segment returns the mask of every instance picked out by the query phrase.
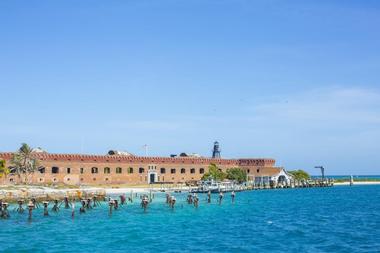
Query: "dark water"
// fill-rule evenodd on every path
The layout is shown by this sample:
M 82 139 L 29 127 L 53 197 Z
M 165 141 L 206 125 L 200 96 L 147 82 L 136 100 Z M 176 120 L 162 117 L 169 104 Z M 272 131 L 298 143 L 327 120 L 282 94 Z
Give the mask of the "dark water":
M 12 212 L 10 220 L 0 220 L 0 252 L 380 252 L 380 186 L 367 186 L 297 189 L 265 190 L 237 193 L 236 202 L 231 204 L 230 196 L 226 195 L 222 205 L 217 204 L 215 194 L 212 204 L 207 204 L 203 195 L 198 209 L 185 203 L 185 194 L 177 194 L 177 205 L 174 211 L 166 206 L 162 195 L 156 197 L 145 214 L 139 206 L 138 201 L 123 207 L 109 216 L 106 205 L 81 215 L 77 212 L 74 220 L 70 216 L 70 210 L 62 210 L 57 214 L 53 214 L 49 217 L 42 217 L 42 210 L 35 210 L 33 222 L 28 222 L 26 213 L 22 215 Z

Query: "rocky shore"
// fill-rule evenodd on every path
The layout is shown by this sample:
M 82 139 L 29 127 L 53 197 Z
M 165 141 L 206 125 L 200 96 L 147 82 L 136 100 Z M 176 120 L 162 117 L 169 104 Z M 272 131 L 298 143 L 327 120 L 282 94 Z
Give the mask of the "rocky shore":
M 39 201 L 63 200 L 66 196 L 70 199 L 77 199 L 86 198 L 90 197 L 97 196 L 101 198 L 106 196 L 106 190 L 104 189 L 91 188 L 87 189 L 55 189 L 43 187 L 19 187 L 10 189 L 2 188 L 0 190 L 0 200 L 8 202 L 16 202 L 19 200 L 25 200 L 33 198 Z

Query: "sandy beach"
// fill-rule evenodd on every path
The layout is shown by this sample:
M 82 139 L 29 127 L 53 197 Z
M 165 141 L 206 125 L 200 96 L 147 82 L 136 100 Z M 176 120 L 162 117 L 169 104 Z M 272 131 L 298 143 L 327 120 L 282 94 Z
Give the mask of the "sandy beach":
M 36 186 L 23 186 L 21 185 L 17 186 L 11 185 L 13 186 L 4 186 L 0 188 L 0 199 L 10 199 L 29 198 L 33 196 L 48 196 L 51 198 L 61 198 L 65 196 L 73 196 L 86 195 L 115 195 L 124 194 L 139 193 L 158 192 L 163 190 L 168 191 L 180 190 L 183 191 L 188 191 L 189 187 L 185 186 L 177 187 L 167 187 L 163 188 L 159 187 L 149 187 L 149 185 L 133 186 L 129 187 L 124 185 L 119 187 L 112 186 L 112 187 L 107 186 L 89 187 L 85 186 L 74 188 L 64 188 L 66 187 L 59 188 Z M 354 185 L 379 185 L 380 183 L 379 181 L 363 181 L 359 182 L 354 182 Z M 350 182 L 339 182 L 334 184 L 334 186 L 348 186 Z

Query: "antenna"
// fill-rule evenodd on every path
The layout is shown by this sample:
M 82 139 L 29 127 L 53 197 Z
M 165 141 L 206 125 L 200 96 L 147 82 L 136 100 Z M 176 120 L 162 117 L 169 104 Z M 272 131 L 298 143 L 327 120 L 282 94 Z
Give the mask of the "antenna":
M 148 145 L 146 144 L 144 146 L 143 144 L 143 148 L 145 149 L 145 156 L 148 156 Z

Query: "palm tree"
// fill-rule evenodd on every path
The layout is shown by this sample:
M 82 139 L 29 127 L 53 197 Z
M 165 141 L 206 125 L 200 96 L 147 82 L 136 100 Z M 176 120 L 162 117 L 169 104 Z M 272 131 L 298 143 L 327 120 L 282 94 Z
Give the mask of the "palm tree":
M 5 160 L 0 160 L 0 178 L 3 178 L 4 176 L 4 179 L 9 172 L 9 170 L 10 169 L 6 168 L 6 164 Z
M 32 149 L 28 144 L 24 143 L 22 145 L 17 152 L 13 154 L 10 161 L 12 165 L 12 169 L 10 173 L 11 174 L 17 175 L 19 183 L 21 181 L 21 177 L 24 176 L 24 180 L 22 180 L 26 183 L 29 183 L 30 178 L 33 173 L 37 170 L 39 169 L 39 164 L 38 160 L 34 157 L 34 154 Z

